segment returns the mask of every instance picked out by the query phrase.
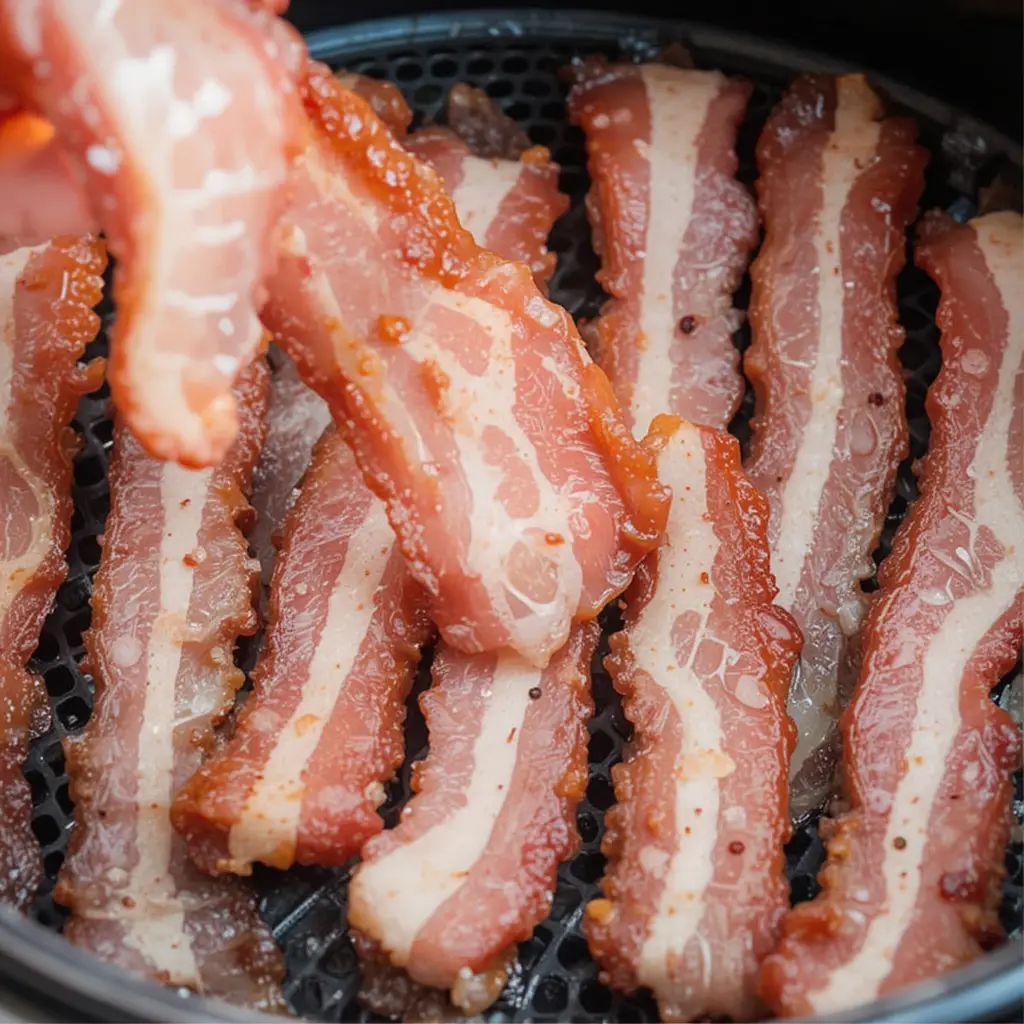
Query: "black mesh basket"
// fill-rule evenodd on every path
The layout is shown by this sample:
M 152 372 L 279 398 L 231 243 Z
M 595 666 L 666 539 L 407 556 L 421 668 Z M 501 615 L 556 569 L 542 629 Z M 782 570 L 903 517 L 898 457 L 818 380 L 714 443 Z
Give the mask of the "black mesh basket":
M 571 11 L 492 11 L 382 20 L 318 31 L 309 38 L 313 55 L 336 66 L 391 80 L 401 86 L 421 125 L 441 118 L 449 86 L 464 81 L 483 88 L 542 145 L 548 146 L 562 168 L 561 187 L 572 199 L 572 207 L 556 226 L 549 245 L 559 256 L 550 294 L 577 317 L 594 315 L 603 296 L 593 277 L 597 266 L 582 201 L 588 185 L 582 134 L 567 123 L 558 70 L 575 56 L 599 52 L 625 59 L 650 59 L 670 42 L 684 42 L 699 65 L 745 76 L 756 86 L 738 144 L 743 182 L 754 183 L 753 148 L 765 118 L 794 74 L 809 71 L 836 73 L 852 69 L 828 59 L 710 28 L 607 13 Z M 74 820 L 60 741 L 83 726 L 92 707 L 92 683 L 78 668 L 101 532 L 109 504 L 105 473 L 112 434 L 104 390 L 83 400 L 76 422 L 86 441 L 75 467 L 75 513 L 68 573 L 32 664 L 45 678 L 55 711 L 52 729 L 34 744 L 26 770 L 34 794 L 34 830 L 43 847 L 47 880 L 32 909 L 33 924 L 0 909 L 0 980 L 24 1019 L 205 1020 L 257 1019 L 184 993 L 160 989 L 97 963 L 56 936 L 64 917 L 51 892 Z M 604 813 L 614 800 L 609 768 L 620 759 L 629 728 L 607 676 L 595 659 L 594 683 L 597 712 L 591 727 L 589 787 L 577 813 L 582 849 L 560 872 L 551 915 L 519 949 L 519 968 L 486 1019 L 493 1021 L 657 1021 L 656 1005 L 647 997 L 623 997 L 601 985 L 579 926 L 584 905 L 597 894 L 604 863 L 600 850 Z M 288 957 L 287 999 L 295 1013 L 317 1021 L 374 1020 L 358 1003 L 359 970 L 346 930 L 346 871 L 298 869 L 283 873 L 258 871 L 262 912 Z M 1011 942 L 966 969 L 842 1018 L 846 1020 L 1019 1020 L 1024 987 L 1020 940 L 1022 906 L 1020 842 L 1008 849 L 1002 918 Z M 878 76 L 871 77 L 893 109 L 914 115 L 932 156 L 922 208 L 944 207 L 963 219 L 973 213 L 979 190 L 999 175 L 1019 180 L 1021 153 L 1008 139 L 943 104 Z M 910 262 L 898 281 L 899 305 L 908 338 L 901 354 L 906 373 L 912 459 L 922 456 L 929 438 L 923 398 L 940 362 L 933 316 L 938 292 Z M 823 851 L 813 819 L 798 830 L 786 851 L 794 901 L 812 898 Z M 409 764 L 426 752 L 426 733 L 414 699 L 428 676 L 424 668 L 409 708 L 406 764 L 384 810 L 390 825 L 408 794 Z M 915 489 L 907 459 L 878 556 L 882 555 Z M 749 393 L 732 428 L 745 443 L 752 401 Z M 1014 811 L 1021 821 L 1020 775 Z M 744 328 L 735 339 L 741 349 L 749 342 Z M 96 344 L 97 355 L 106 347 L 106 330 Z

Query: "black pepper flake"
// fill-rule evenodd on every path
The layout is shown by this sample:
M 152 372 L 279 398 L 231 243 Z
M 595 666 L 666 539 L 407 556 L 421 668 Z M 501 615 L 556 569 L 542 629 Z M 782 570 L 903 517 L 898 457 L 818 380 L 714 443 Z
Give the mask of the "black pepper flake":
M 695 317 L 688 315 L 682 318 L 680 322 L 680 329 L 685 334 L 690 334 L 695 330 L 697 325 Z
M 897 836 L 899 837 L 894 838 L 893 843 L 894 848 L 898 850 L 902 850 L 906 848 L 907 842 L 905 838 Z
M 531 700 L 539 700 L 542 696 L 542 691 L 540 687 L 533 687 L 528 691 L 528 695 Z

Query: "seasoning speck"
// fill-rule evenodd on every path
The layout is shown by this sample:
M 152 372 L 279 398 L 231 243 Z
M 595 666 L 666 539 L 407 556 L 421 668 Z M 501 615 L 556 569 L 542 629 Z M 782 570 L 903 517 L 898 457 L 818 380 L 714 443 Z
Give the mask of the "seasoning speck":
M 528 695 L 531 700 L 539 700 L 542 696 L 542 692 L 541 688 L 535 686 L 528 691 Z

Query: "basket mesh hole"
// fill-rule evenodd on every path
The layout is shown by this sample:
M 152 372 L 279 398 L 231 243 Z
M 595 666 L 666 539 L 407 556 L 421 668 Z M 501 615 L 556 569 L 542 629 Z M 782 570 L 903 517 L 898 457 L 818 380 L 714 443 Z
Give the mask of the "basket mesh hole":
M 570 868 L 572 875 L 583 883 L 596 883 L 601 877 L 604 869 L 605 859 L 599 852 L 586 851 L 579 854 L 573 861 Z
M 444 79 L 452 78 L 458 73 L 459 67 L 457 61 L 449 57 L 446 57 L 434 62 L 431 66 L 431 72 L 434 77 Z
M 589 950 L 586 942 L 582 937 L 575 935 L 567 935 L 558 947 L 558 959 L 562 966 L 568 970 L 575 971 L 589 964 Z
M 594 981 L 584 982 L 580 989 L 579 1000 L 582 1007 L 587 1013 L 598 1015 L 606 1014 L 612 1007 L 612 995 L 608 988 Z
M 534 1008 L 541 1013 L 558 1013 L 566 1007 L 569 995 L 568 986 L 563 978 L 551 975 L 542 979 L 536 989 L 533 1001 Z
M 60 828 L 53 818 L 46 816 L 42 816 L 34 819 L 32 823 L 33 830 L 40 844 L 45 847 L 57 841 L 60 836 Z
M 505 74 L 512 75 L 520 75 L 528 71 L 530 67 L 530 63 L 526 56 L 520 54 L 516 54 L 506 57 L 501 64 L 501 69 Z
M 63 665 L 59 665 L 47 672 L 44 678 L 48 692 L 52 697 L 57 698 L 65 696 L 73 691 L 77 682 L 77 677 L 70 669 Z
M 91 710 L 89 705 L 83 697 L 75 695 L 58 704 L 57 712 L 61 722 L 67 732 L 76 731 L 84 725 L 90 716 Z

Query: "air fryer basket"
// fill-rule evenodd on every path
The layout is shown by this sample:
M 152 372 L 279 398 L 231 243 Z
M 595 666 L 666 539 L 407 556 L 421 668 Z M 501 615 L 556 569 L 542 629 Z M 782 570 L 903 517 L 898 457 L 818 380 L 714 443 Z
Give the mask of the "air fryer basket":
M 449 86 L 465 80 L 484 89 L 562 164 L 561 187 L 573 198 L 572 208 L 555 228 L 550 244 L 559 257 L 551 295 L 577 316 L 594 315 L 601 298 L 582 200 L 587 186 L 582 135 L 567 124 L 558 70 L 574 56 L 597 52 L 625 58 L 650 58 L 669 42 L 684 41 L 700 65 L 751 78 L 756 87 L 739 141 L 742 180 L 753 184 L 753 146 L 765 118 L 791 77 L 800 72 L 851 70 L 823 58 L 703 27 L 597 12 L 490 11 L 370 22 L 317 32 L 309 38 L 313 55 L 332 64 L 398 82 L 422 124 L 440 117 Z M 83 726 L 91 712 L 92 682 L 77 667 L 89 618 L 90 581 L 101 554 L 98 539 L 110 504 L 105 477 L 112 432 L 105 389 L 83 400 L 76 422 L 86 441 L 75 467 L 75 512 L 68 574 L 33 661 L 45 679 L 55 710 L 53 728 L 34 743 L 26 771 L 34 795 L 34 830 L 43 847 L 47 879 L 30 915 L 38 924 L 57 932 L 65 916 L 52 900 L 52 888 L 74 820 L 60 740 Z M 622 997 L 601 985 L 579 928 L 583 907 L 597 892 L 603 866 L 600 844 L 604 811 L 614 801 L 609 768 L 620 759 L 629 730 L 607 676 L 595 659 L 594 684 L 597 707 L 590 745 L 590 784 L 577 816 L 583 847 L 561 870 L 551 915 L 520 948 L 519 968 L 486 1019 L 496 1021 L 657 1020 L 655 1005 L 648 997 Z M 253 1019 L 226 1007 L 152 986 L 99 965 L 42 928 L 0 911 L 0 975 L 8 991 L 20 990 L 46 1020 L 65 1012 L 104 1019 L 225 1020 Z M 285 952 L 289 969 L 285 992 L 295 1013 L 324 1021 L 374 1020 L 356 1001 L 360 974 L 345 928 L 347 871 L 258 872 L 263 912 Z M 969 968 L 843 1017 L 847 1020 L 997 1020 L 1024 997 L 1020 944 L 1022 905 L 1021 846 L 1009 848 L 1002 918 L 1012 941 Z M 979 189 L 999 174 L 1019 179 L 1021 154 L 1006 138 L 939 103 L 886 80 L 873 79 L 894 108 L 914 114 L 933 157 L 922 208 L 943 207 L 964 218 L 973 212 Z M 908 337 L 901 355 L 906 370 L 912 458 L 921 457 L 929 437 L 923 397 L 940 364 L 934 319 L 937 289 L 910 264 L 898 282 L 900 312 Z M 812 897 L 823 852 L 814 820 L 798 830 L 786 850 L 794 901 Z M 883 552 L 915 489 L 909 461 L 903 466 L 882 545 Z M 424 755 L 427 736 L 413 696 L 407 730 L 409 762 Z M 408 793 L 408 761 L 385 809 L 389 825 Z M 733 429 L 745 441 L 752 400 L 749 392 Z M 1014 811 L 1022 817 L 1020 775 Z M 106 348 L 106 330 L 95 345 L 96 355 Z M 736 339 L 741 348 L 749 341 L 744 328 Z

